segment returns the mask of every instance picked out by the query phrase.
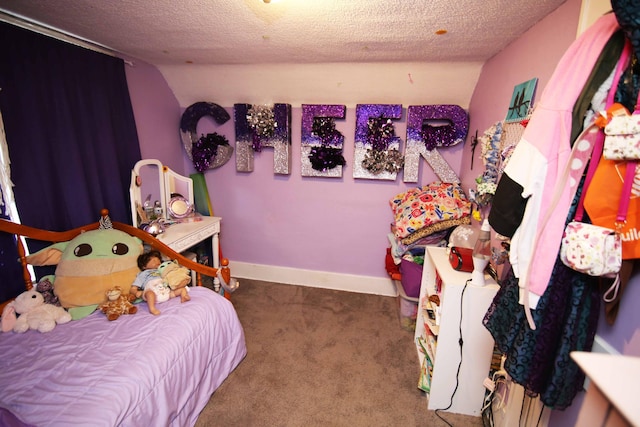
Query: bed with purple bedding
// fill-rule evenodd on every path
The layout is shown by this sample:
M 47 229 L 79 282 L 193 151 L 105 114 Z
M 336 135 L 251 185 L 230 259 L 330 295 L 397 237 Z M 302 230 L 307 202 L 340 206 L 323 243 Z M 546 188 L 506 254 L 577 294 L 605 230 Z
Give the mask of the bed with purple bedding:
M 57 325 L 52 331 L 43 333 L 33 329 L 20 334 L 12 331 L 0 333 L 0 425 L 23 426 L 192 426 L 214 392 L 247 355 L 243 327 L 230 300 L 206 287 L 189 287 L 191 300 L 181 303 L 179 298 L 173 298 L 161 304 L 161 315 L 151 315 L 145 302 L 138 303 L 138 313 L 122 316 L 110 322 L 102 312 L 96 311 L 84 318 Z M 0 219 L 0 231 L 28 236 L 33 230 Z M 192 270 L 215 277 L 215 270 L 193 264 Z M 49 241 L 69 239 L 68 234 L 46 234 Z M 159 243 L 157 248 L 173 257 L 181 257 Z M 21 244 L 17 242 L 21 263 L 26 267 Z M 133 233 L 137 233 L 124 224 L 113 223 Z M 25 275 L 26 288 L 31 286 Z
M 174 298 L 162 304 L 162 315 L 152 316 L 146 308 L 146 303 L 141 303 L 137 314 L 122 316 L 112 323 L 99 311 L 83 319 L 56 326 L 53 331 L 46 333 L 31 330 L 25 333 L 0 333 L 0 406 L 28 425 L 43 426 L 161 426 L 168 425 L 181 426 L 194 425 L 200 412 L 213 393 L 246 354 L 243 330 L 231 302 L 206 287 L 194 287 L 190 289 L 191 301 L 180 303 L 180 298 Z

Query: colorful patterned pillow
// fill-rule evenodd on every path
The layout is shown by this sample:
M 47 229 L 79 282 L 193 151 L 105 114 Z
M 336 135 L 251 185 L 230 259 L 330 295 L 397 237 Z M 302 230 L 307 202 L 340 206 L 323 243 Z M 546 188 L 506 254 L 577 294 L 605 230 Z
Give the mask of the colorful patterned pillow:
M 395 223 L 395 234 L 397 238 L 403 239 L 423 229 L 427 234 L 420 233 L 423 237 L 431 232 L 442 230 L 442 225 L 450 224 L 455 225 L 466 222 L 461 220 L 470 216 L 471 205 L 459 184 L 455 183 L 449 183 L 433 182 L 433 183 L 398 194 L 389 202 L 393 212 Z

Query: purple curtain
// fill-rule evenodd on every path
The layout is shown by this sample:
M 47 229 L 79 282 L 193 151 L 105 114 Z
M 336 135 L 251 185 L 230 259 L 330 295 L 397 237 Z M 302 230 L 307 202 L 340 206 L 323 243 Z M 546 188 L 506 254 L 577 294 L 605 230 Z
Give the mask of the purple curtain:
M 5 23 L 0 23 L 0 88 L 0 110 L 2 114 L 11 163 L 11 172 L 16 203 L 23 224 L 51 230 L 65 230 L 98 220 L 101 208 L 108 208 L 112 220 L 130 222 L 129 189 L 131 169 L 141 157 L 133 112 L 128 91 L 123 60 L 83 48 Z
M 128 91 L 123 60 L 83 48 L 7 24 L 1 23 L 0 28 L 0 40 L 12 42 L 0 43 L 0 110 L 3 117 L 10 158 L 16 203 L 23 223 L 40 228 L 63 230 L 98 220 L 100 209 L 107 208 L 113 220 L 130 222 L 128 191 L 131 169 L 141 157 L 133 113 Z

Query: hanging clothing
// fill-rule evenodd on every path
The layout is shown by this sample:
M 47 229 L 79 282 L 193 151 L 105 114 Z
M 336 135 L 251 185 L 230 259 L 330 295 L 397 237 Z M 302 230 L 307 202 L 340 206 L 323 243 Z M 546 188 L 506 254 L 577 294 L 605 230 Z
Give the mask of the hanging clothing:
M 515 276 L 519 278 L 521 290 L 520 302 L 524 304 L 527 297 L 530 308 L 535 308 L 540 297 L 547 287 L 559 249 L 566 218 L 572 198 L 568 188 L 563 192 L 548 223 L 542 227 L 546 212 L 553 198 L 555 185 L 563 173 L 571 152 L 571 136 L 573 107 L 604 47 L 614 32 L 619 29 L 615 16 L 609 14 L 602 17 L 576 40 L 562 57 L 545 89 L 519 142 L 503 174 L 522 188 L 521 197 L 528 199 L 521 220 L 512 236 L 511 243 L 510 260 Z M 499 234 L 502 221 L 514 221 L 499 211 L 501 192 L 499 183 L 489 217 L 490 224 Z M 535 269 L 531 267 L 535 259 Z
M 600 296 L 597 278 L 578 273 L 564 265 L 558 258 L 559 242 L 552 254 L 548 281 L 537 292 L 531 316 L 537 328 L 532 328 L 522 307 L 522 276 L 517 275 L 515 270 L 510 271 L 485 316 L 483 322 L 492 335 L 499 350 L 506 355 L 505 369 L 517 384 L 521 384 L 529 395 L 538 395 L 546 406 L 556 409 L 563 409 L 569 406 L 584 382 L 584 374 L 570 357 L 571 351 L 589 351 L 593 345 L 600 309 Z M 571 149 L 571 143 L 583 129 L 589 108 L 601 108 L 591 103 L 602 99 L 611 86 L 611 73 L 617 62 L 625 42 L 624 35 L 618 31 L 614 15 L 610 14 L 600 19 L 584 36 L 605 41 L 598 51 L 585 53 L 583 57 L 573 48 L 591 45 L 585 40 L 577 40 L 570 49 L 569 56 L 582 59 L 578 63 L 584 65 L 587 57 L 591 58 L 587 73 L 582 69 L 577 72 L 580 77 L 580 89 L 571 102 L 571 107 L 558 112 L 554 128 L 559 134 L 547 136 L 556 141 L 545 140 L 548 155 L 543 159 L 546 170 L 553 168 L 554 177 L 561 176 L 566 158 L 560 167 L 560 155 L 554 156 L 553 149 L 566 151 Z M 501 181 L 506 177 L 507 183 L 496 196 L 501 205 L 507 205 L 506 200 L 523 199 L 525 185 L 531 185 L 531 180 L 523 177 L 517 171 L 509 176 L 506 169 Z M 533 201 L 533 195 L 520 205 L 525 205 L 520 218 L 509 218 L 513 229 L 520 227 L 519 219 L 534 231 L 540 215 L 533 218 L 526 217 L 534 208 L 544 213 L 545 199 L 538 193 L 538 199 Z M 567 194 L 566 207 L 554 212 L 553 218 L 557 224 L 559 240 L 564 226 L 573 216 L 582 191 L 582 181 L 573 195 Z M 536 190 L 553 193 L 554 186 L 537 176 L 539 186 Z M 560 70 L 555 75 L 570 81 L 571 68 Z M 529 251 L 535 258 L 535 269 L 537 270 L 542 249 L 538 245 L 535 255 L 530 247 Z M 492 211 L 494 220 L 505 214 L 493 204 Z M 531 142 L 539 139 L 526 140 L 527 151 L 538 149 Z M 563 59 L 559 66 L 577 66 Z M 552 113 L 548 108 L 544 113 L 547 119 L 551 119 Z M 528 137 L 539 134 L 539 126 L 535 133 L 529 132 Z M 534 168 L 529 171 L 535 174 L 539 171 Z M 513 156 L 507 168 L 512 165 Z M 554 84 L 555 90 L 560 88 Z

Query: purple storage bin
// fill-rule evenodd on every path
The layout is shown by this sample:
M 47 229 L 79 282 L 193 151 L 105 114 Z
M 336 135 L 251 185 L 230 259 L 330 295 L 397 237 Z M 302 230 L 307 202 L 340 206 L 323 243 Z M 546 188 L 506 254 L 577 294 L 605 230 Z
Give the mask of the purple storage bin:
M 405 259 L 401 259 L 400 269 L 401 275 L 401 283 L 405 293 L 408 297 L 415 298 L 419 298 L 423 267 L 423 266 Z

